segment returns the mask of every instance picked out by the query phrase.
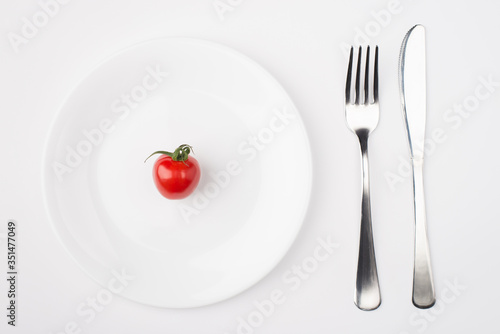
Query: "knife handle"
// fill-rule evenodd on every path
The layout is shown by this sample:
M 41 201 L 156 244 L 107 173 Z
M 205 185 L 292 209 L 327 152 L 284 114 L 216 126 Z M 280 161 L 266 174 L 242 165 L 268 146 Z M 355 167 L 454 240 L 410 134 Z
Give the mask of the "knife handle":
M 412 300 L 414 305 L 419 308 L 430 308 L 436 303 L 432 273 L 428 241 L 427 230 L 425 202 L 424 195 L 423 170 L 424 158 L 414 159 L 412 160 L 413 172 L 414 204 L 415 232 L 414 270 L 413 285 L 413 295 Z

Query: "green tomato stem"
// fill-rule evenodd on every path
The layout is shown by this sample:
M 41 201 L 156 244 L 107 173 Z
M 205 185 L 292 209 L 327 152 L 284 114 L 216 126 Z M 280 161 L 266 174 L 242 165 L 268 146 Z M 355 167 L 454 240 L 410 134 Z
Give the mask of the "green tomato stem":
M 172 158 L 173 161 L 180 161 L 185 162 L 188 158 L 188 157 L 192 150 L 194 153 L 192 146 L 186 144 L 182 144 L 172 152 L 164 151 L 157 151 L 148 156 L 144 162 L 145 162 L 152 156 L 156 154 L 161 154 L 166 155 Z

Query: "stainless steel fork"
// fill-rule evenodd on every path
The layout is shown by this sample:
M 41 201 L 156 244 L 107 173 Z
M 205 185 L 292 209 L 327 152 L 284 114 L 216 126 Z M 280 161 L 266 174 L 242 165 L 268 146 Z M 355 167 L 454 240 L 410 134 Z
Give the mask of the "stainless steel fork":
M 373 80 L 374 84 L 370 85 L 370 46 L 366 50 L 366 55 L 364 79 L 364 91 L 361 90 L 361 72 L 362 48 L 359 46 L 356 68 L 355 87 L 351 90 L 351 80 L 353 69 L 353 56 L 354 50 L 351 46 L 346 83 L 345 100 L 345 114 L 347 125 L 358 137 L 361 151 L 362 165 L 362 197 L 360 238 L 355 295 L 354 301 L 357 307 L 363 310 L 373 310 L 379 307 L 381 300 L 373 241 L 370 195 L 368 152 L 368 139 L 370 134 L 377 126 L 379 119 L 378 86 L 378 45 L 375 49 Z

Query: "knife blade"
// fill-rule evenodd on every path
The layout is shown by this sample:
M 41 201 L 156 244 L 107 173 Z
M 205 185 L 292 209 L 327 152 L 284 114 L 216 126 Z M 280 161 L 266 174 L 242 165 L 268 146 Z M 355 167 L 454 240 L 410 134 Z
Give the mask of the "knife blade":
M 406 34 L 401 48 L 399 68 L 401 100 L 403 112 L 406 123 L 407 133 L 409 138 L 410 150 L 412 158 L 424 158 L 424 152 L 425 129 L 426 119 L 426 66 L 425 43 L 425 28 L 421 25 L 416 25 Z
M 399 72 L 400 90 L 403 114 L 405 121 L 412 161 L 414 202 L 415 238 L 414 263 L 413 292 L 412 301 L 415 306 L 421 308 L 428 308 L 433 306 L 436 302 L 432 273 L 428 240 L 424 192 L 423 172 L 426 114 L 426 65 L 425 28 L 421 25 L 415 25 L 405 36 L 402 43 L 399 61 Z

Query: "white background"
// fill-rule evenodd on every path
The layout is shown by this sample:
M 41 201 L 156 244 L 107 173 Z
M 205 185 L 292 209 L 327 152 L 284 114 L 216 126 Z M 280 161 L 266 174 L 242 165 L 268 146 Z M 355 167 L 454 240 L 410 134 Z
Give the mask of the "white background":
M 212 0 L 197 1 L 111 0 L 92 1 L 74 0 L 60 7 L 59 12 L 16 52 L 8 38 L 9 31 L 20 35 L 24 17 L 31 19 L 41 8 L 35 0 L 0 1 L 0 88 L 2 99 L 0 122 L 1 163 L 0 216 L 3 234 L 8 218 L 19 222 L 19 304 L 17 329 L 6 325 L 5 307 L 1 306 L 1 333 L 61 333 L 69 322 L 77 323 L 82 333 L 237 333 L 238 317 L 245 319 L 256 310 L 254 302 L 266 299 L 275 288 L 285 292 L 285 301 L 258 327 L 246 332 L 282 334 L 303 333 L 461 333 L 498 331 L 494 318 L 498 313 L 498 241 L 499 166 L 496 129 L 500 118 L 498 85 L 491 96 L 482 100 L 461 123 L 446 121 L 448 109 L 472 101 L 481 76 L 500 83 L 498 34 L 500 30 L 498 2 L 490 1 L 429 1 L 401 0 L 394 8 L 386 1 L 266 1 L 262 0 L 230 1 L 232 9 L 219 16 Z M 227 301 L 197 309 L 175 310 L 144 306 L 116 296 L 90 323 L 76 314 L 77 307 L 102 289 L 80 270 L 56 239 L 46 215 L 41 188 L 42 149 L 51 122 L 66 95 L 96 64 L 118 51 L 137 42 L 165 36 L 195 37 L 224 44 L 253 58 L 277 78 L 295 102 L 307 128 L 314 157 L 314 182 L 311 203 L 302 231 L 289 253 L 273 272 L 255 286 Z M 446 139 L 429 150 L 425 170 L 430 241 L 438 303 L 433 309 L 421 311 L 411 305 L 413 235 L 411 181 L 407 176 L 391 187 L 386 178 L 389 173 L 397 174 L 402 160 L 408 159 L 407 141 L 400 109 L 397 66 L 400 45 L 405 32 L 417 22 L 427 27 L 428 99 L 428 135 L 435 129 L 443 129 Z M 360 189 L 359 152 L 355 136 L 344 126 L 343 93 L 347 60 L 341 46 L 361 43 L 380 45 L 380 82 L 381 120 L 370 141 L 373 216 L 377 258 L 383 301 L 379 310 L 362 313 L 352 303 L 358 242 Z M 340 247 L 294 290 L 281 277 L 294 265 L 313 255 L 318 239 L 330 236 Z M 6 282 L 0 279 L 0 305 L 6 305 Z M 379 24 L 374 17 L 389 8 L 396 9 Z M 5 240 L 0 238 L 1 258 L 5 259 Z M 370 41 L 355 38 L 362 30 Z M 458 290 L 448 288 L 458 283 Z

